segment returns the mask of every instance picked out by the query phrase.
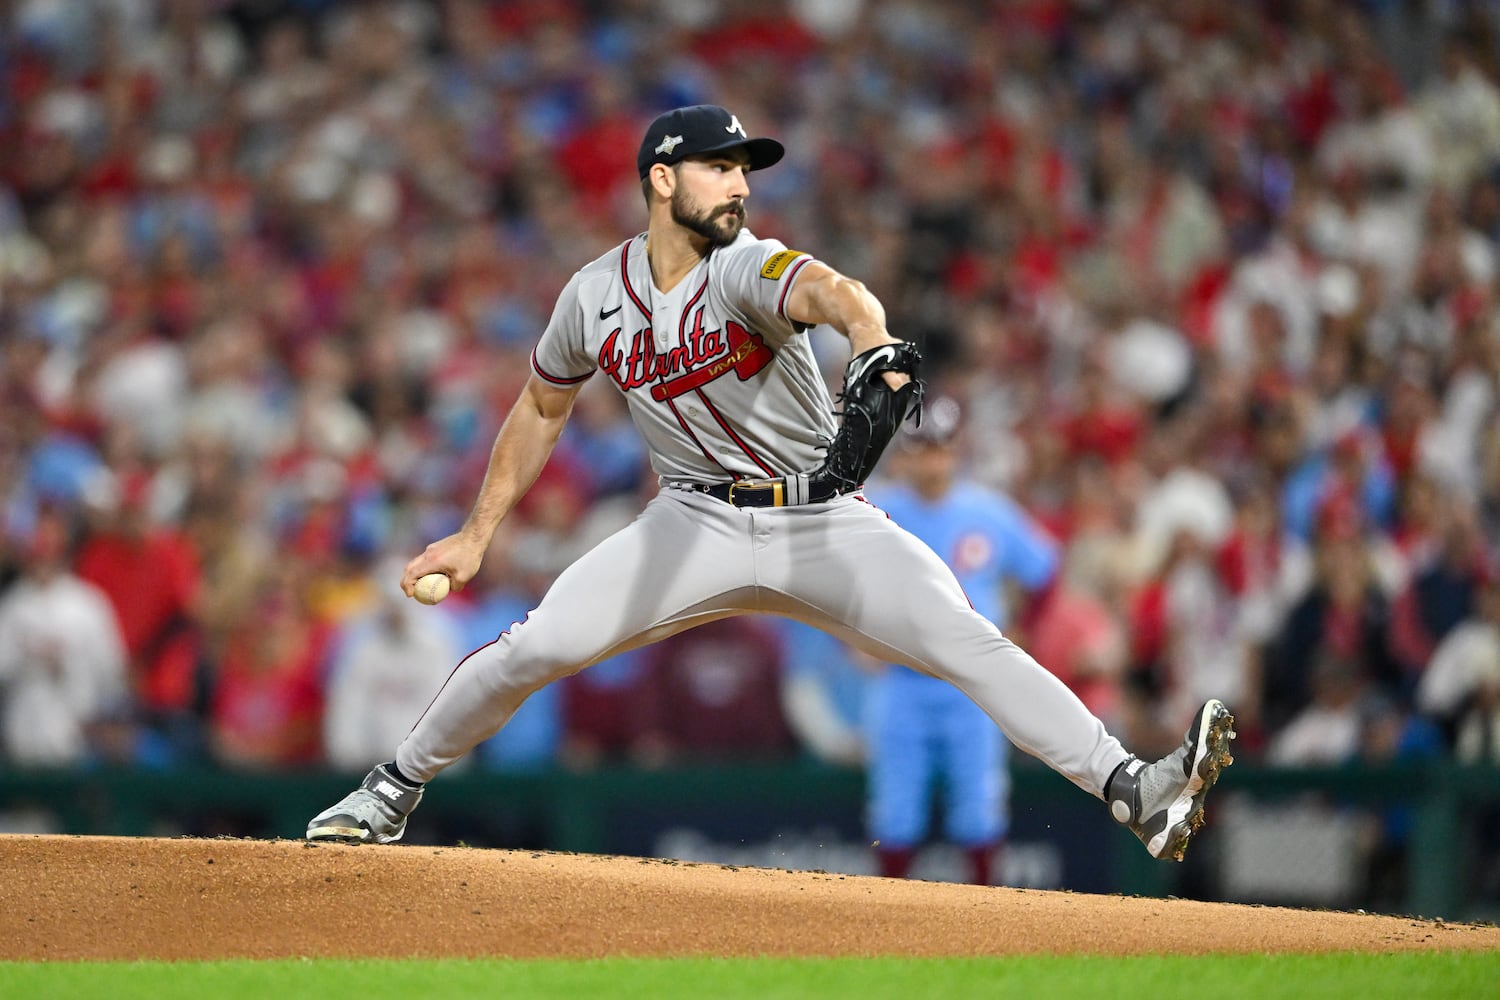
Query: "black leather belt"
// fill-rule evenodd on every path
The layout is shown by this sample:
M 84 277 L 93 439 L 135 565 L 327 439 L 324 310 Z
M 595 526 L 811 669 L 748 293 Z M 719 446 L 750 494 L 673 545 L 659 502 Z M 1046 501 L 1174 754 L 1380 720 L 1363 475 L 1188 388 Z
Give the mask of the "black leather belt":
M 692 485 L 692 489 L 738 507 L 782 507 L 794 502 L 789 496 L 788 486 L 784 480 L 776 480 L 723 483 L 708 485 Z M 837 490 L 827 482 L 813 483 L 809 481 L 803 503 L 822 503 L 838 495 Z

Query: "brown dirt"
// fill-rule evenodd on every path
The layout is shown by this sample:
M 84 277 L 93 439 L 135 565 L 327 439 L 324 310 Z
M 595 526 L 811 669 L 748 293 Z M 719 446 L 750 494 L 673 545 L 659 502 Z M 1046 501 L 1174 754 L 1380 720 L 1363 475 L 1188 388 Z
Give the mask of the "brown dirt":
M 273 841 L 0 836 L 0 960 L 121 960 L 369 956 L 564 957 L 713 955 L 718 956 L 974 956 L 1036 953 L 1165 954 L 1500 949 L 1500 928 L 1373 915 L 969 886 L 615 857 L 432 847 L 360 847 Z

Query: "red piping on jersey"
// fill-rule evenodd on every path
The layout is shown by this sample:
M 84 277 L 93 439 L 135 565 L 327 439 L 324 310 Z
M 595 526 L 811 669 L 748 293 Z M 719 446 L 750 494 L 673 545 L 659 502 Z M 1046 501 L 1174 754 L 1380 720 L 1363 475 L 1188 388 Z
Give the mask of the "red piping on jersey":
M 796 276 L 803 267 L 813 259 L 810 257 L 805 257 L 795 263 L 783 281 L 781 293 L 778 300 L 777 312 L 782 318 L 790 320 L 786 315 L 784 310 L 786 298 Z
M 684 343 L 686 335 L 686 321 L 693 308 L 705 291 L 709 282 L 708 269 L 705 267 L 705 277 L 700 287 L 684 307 L 679 319 L 679 343 Z
M 534 371 L 542 378 L 551 383 L 564 386 L 577 384 L 591 377 L 595 372 L 591 371 L 579 376 L 566 378 L 554 376 L 541 369 L 536 357 L 536 348 L 534 347 L 531 357 L 531 364 Z
M 626 242 L 622 247 L 622 252 L 620 264 L 620 271 L 623 285 L 627 294 L 647 321 L 652 321 L 652 313 L 642 302 L 632 287 L 628 273 L 628 255 L 633 240 Z
M 703 392 L 702 389 L 697 389 L 696 394 L 723 430 L 756 465 L 770 478 L 776 478 L 776 472 L 757 456 L 733 429 Z
M 670 398 L 664 401 L 684 431 L 693 441 L 708 460 L 723 470 L 735 480 L 740 480 L 740 476 L 723 466 L 702 443 L 682 416 Z

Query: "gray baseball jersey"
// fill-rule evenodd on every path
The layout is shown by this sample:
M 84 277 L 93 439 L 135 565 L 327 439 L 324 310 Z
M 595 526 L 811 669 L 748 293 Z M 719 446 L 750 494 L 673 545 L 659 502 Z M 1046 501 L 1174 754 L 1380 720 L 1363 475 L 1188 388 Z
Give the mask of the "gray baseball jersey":
M 533 368 L 541 378 L 558 385 L 574 384 L 601 370 L 624 393 L 635 423 L 645 439 L 655 471 L 667 480 L 710 484 L 740 478 L 763 479 L 811 471 L 821 462 L 821 448 L 835 432 L 831 402 L 807 339 L 784 311 L 789 291 L 812 257 L 772 240 L 758 240 L 745 229 L 732 245 L 712 251 L 668 293 L 655 289 L 641 234 L 577 271 L 560 296 L 549 324 L 533 353 Z
M 663 488 L 636 520 L 592 549 L 561 574 L 532 613 L 461 663 L 396 753 L 397 767 L 408 777 L 425 782 L 504 724 L 531 691 L 610 656 L 713 619 L 744 613 L 777 613 L 820 627 L 883 660 L 901 663 L 953 682 L 991 716 L 1015 743 L 1097 796 L 1127 753 L 1070 690 L 973 609 L 945 562 L 856 493 L 821 502 L 766 508 L 738 507 L 698 491 Z M 670 487 L 809 473 L 821 462 L 820 444 L 835 434 L 830 401 L 806 338 L 786 312 L 787 296 L 812 257 L 742 232 L 733 244 L 710 252 L 669 294 L 654 289 L 642 235 L 582 268 L 568 283 L 532 356 L 536 376 L 558 385 L 575 384 L 603 370 L 624 394 L 658 472 Z

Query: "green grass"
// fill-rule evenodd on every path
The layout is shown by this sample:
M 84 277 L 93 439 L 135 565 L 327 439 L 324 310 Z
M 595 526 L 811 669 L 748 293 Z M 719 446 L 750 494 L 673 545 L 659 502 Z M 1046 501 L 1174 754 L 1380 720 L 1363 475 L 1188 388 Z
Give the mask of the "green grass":
M 0 963 L 0 998 L 202 1000 L 390 997 L 437 998 L 482 997 L 590 997 L 710 1000 L 851 997 L 863 1000 L 883 998 L 1042 997 L 1046 1000 L 1139 995 L 1277 998 L 1288 997 L 1430 998 L 1491 996 L 1500 977 L 1500 952 L 1415 954 L 1294 956 L 1145 957 L 1124 959 L 1051 957 L 939 960 L 866 959 L 786 960 L 717 959 L 560 961 L 352 960 L 229 961 L 198 963 Z

